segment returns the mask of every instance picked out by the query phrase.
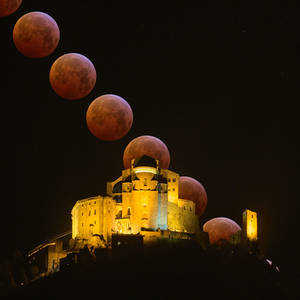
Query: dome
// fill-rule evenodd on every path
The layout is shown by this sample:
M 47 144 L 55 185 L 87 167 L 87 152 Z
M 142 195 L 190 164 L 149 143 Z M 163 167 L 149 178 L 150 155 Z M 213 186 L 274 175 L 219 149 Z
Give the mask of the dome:
M 224 242 L 229 242 L 232 235 L 233 235 L 240 230 L 241 230 L 241 228 L 237 223 L 230 219 L 225 217 L 218 217 L 210 220 L 206 222 L 203 226 L 203 230 L 204 232 L 208 232 L 210 245 L 211 244 L 215 244 L 219 245 L 223 243 Z
M 195 179 L 190 177 L 185 176 L 181 176 L 179 179 L 179 184 L 178 188 L 179 196 L 180 199 L 190 200 L 194 202 L 196 206 L 195 207 L 195 211 L 196 215 L 201 216 L 204 212 L 206 208 L 207 204 L 207 195 L 205 190 L 202 184 Z

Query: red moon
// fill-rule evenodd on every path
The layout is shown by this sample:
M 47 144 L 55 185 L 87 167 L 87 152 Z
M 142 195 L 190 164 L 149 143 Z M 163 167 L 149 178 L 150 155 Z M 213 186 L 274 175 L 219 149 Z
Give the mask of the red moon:
M 119 96 L 111 94 L 106 94 L 108 95 L 103 95 L 97 98 L 92 102 L 88 108 L 86 115 L 87 126 L 92 134 L 98 138 L 102 140 L 109 141 L 117 140 L 125 136 L 130 129 L 132 125 L 133 119 L 133 114 L 130 106 L 124 99 Z
M 193 201 L 195 204 L 195 211 L 196 215 L 201 216 L 204 212 L 206 208 L 207 204 L 207 195 L 205 190 L 202 184 L 195 179 L 190 177 L 185 176 L 181 176 L 179 179 L 179 187 L 178 185 L 179 198 Z
M 91 92 L 95 85 L 96 81 L 96 71 L 92 62 L 86 57 L 80 54 L 76 53 L 69 53 L 59 57 L 52 65 L 50 70 L 49 77 L 50 83 L 53 89 L 60 97 L 71 100 L 80 99 L 86 96 Z
M 22 0 L 0 0 L 0 17 L 5 16 L 7 16 L 13 13 L 18 9 L 22 2 Z
M 210 220 L 206 222 L 203 226 L 203 230 L 204 232 L 208 232 L 210 244 L 212 244 L 221 245 L 224 241 L 226 242 L 230 241 L 230 237 L 238 231 L 242 229 L 241 228 L 237 223 L 230 219 L 225 217 L 218 217 Z
M 33 58 L 41 58 L 47 56 L 53 52 L 56 48 L 58 44 L 60 37 L 60 32 L 56 22 L 51 16 L 42 12 L 31 12 L 22 16 L 16 23 L 13 30 L 13 40 L 16 47 L 22 54 L 28 57 Z
M 123 162 L 125 169 L 130 168 L 132 159 L 136 159 L 146 155 L 154 159 L 159 160 L 161 169 L 168 169 L 170 162 L 170 156 L 169 151 L 166 145 L 159 139 L 153 136 L 148 136 L 140 136 L 134 139 L 129 143 L 125 149 L 123 156 Z

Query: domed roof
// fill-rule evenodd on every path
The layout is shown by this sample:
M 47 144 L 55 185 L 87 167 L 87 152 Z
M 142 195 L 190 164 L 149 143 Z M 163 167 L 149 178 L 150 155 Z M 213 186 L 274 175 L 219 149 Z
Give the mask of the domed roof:
M 230 219 L 225 217 L 218 217 L 210 220 L 206 222 L 203 226 L 203 230 L 204 232 L 208 232 L 210 244 L 215 244 L 219 245 L 223 243 L 225 241 L 230 241 L 230 237 L 241 229 L 241 228 L 237 223 Z
M 179 179 L 179 187 L 178 185 L 179 198 L 187 200 L 190 200 L 194 202 L 196 206 L 195 209 L 196 215 L 201 216 L 204 212 L 206 208 L 207 204 L 207 195 L 205 190 L 202 184 L 195 179 L 191 177 L 185 176 L 181 176 Z

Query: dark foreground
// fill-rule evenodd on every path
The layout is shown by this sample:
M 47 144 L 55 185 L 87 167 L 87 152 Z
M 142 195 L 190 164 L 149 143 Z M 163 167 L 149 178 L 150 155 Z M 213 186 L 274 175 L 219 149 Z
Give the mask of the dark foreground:
M 142 251 L 119 251 L 114 252 L 98 251 L 96 258 L 87 253 L 83 254 L 76 264 L 63 266 L 61 271 L 50 276 L 39 279 L 21 288 L 15 288 L 2 294 L 0 299 L 91 299 L 95 297 L 95 299 L 205 299 L 245 299 L 292 299 L 291 293 L 285 285 L 285 279 L 282 274 L 268 264 L 263 256 L 259 254 L 254 255 L 242 249 L 230 246 L 221 250 L 213 248 L 205 250 L 193 243 L 178 245 L 164 245 L 146 248 Z

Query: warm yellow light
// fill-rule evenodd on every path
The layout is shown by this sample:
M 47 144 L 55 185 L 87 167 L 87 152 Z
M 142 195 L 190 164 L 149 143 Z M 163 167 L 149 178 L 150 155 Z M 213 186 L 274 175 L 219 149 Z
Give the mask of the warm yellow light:
M 134 172 L 137 174 L 138 173 L 150 173 L 157 174 L 157 169 L 156 169 L 152 167 L 142 166 L 144 167 L 138 167 L 134 168 Z
M 251 211 L 247 209 L 245 212 L 246 222 L 246 230 L 247 238 L 251 241 L 256 241 L 257 239 L 257 216 L 256 212 Z
M 31 251 L 28 255 L 29 257 L 38 252 L 44 248 L 45 248 L 52 245 L 56 245 L 56 243 L 54 242 L 48 242 L 50 243 L 46 243 L 38 246 Z

